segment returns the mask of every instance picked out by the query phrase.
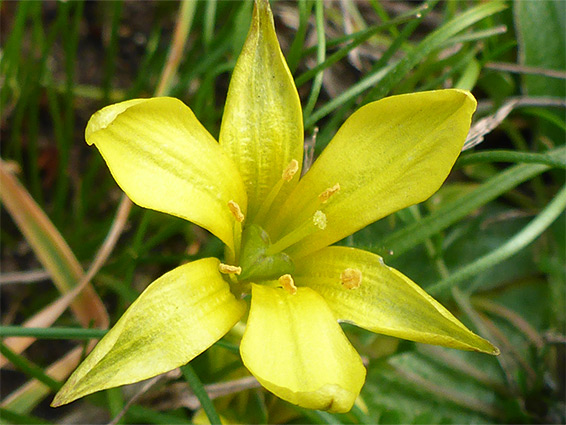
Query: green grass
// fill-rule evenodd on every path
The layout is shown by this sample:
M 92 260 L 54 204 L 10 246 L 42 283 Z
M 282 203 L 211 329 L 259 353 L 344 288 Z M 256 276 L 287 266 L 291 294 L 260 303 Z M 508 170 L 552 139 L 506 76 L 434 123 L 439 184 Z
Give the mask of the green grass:
M 368 363 L 368 380 L 353 411 L 338 415 L 294 407 L 261 389 L 235 385 L 229 394 L 211 401 L 212 384 L 248 376 L 238 356 L 238 333 L 231 334 L 193 361 L 180 377 L 164 379 L 147 388 L 115 389 L 91 396 L 61 409 L 47 407 L 55 391 L 73 369 L 55 373 L 50 367 L 77 346 L 77 359 L 83 355 L 88 341 L 105 333 L 77 320 L 76 307 L 48 320 L 43 316 L 27 330 L 21 325 L 59 299 L 63 291 L 48 279 L 37 281 L 28 273 L 16 281 L 13 273 L 60 267 L 71 284 L 90 269 L 111 229 L 120 237 L 91 281 L 113 324 L 148 283 L 184 261 L 222 254 L 222 244 L 192 223 L 134 206 L 122 218 L 115 216 L 119 206 L 129 208 L 98 153 L 84 143 L 84 129 L 91 114 L 105 105 L 129 98 L 168 94 L 183 99 L 213 136 L 217 137 L 230 75 L 248 31 L 252 2 L 205 0 L 149 2 L 2 2 L 0 75 L 1 149 L 3 168 L 12 170 L 36 204 L 29 212 L 26 231 L 13 215 L 24 215 L 24 209 L 9 209 L 7 188 L 2 188 L 1 275 L 3 354 L 12 365 L 2 369 L 1 423 L 59 423 L 69 416 L 84 422 L 109 421 L 120 413 L 119 423 L 189 423 L 219 416 L 229 423 L 556 423 L 565 421 L 560 356 L 564 348 L 566 324 L 566 245 L 565 150 L 566 64 L 564 2 L 549 1 L 527 2 L 428 1 L 423 5 L 407 2 L 299 0 L 273 3 L 277 32 L 302 99 L 307 143 L 316 134 L 315 154 L 320 153 L 347 117 L 363 104 L 396 94 L 450 87 L 470 89 L 480 103 L 473 123 L 490 116 L 496 120 L 484 128 L 483 141 L 462 154 L 446 184 L 428 201 L 381 220 L 341 242 L 375 251 L 441 300 L 469 327 L 490 339 L 503 350 L 498 358 L 398 341 L 344 325 L 350 339 Z M 23 353 L 8 346 L 9 338 L 37 338 Z M 191 387 L 205 411 L 196 413 L 181 401 L 192 396 Z M 495 113 L 514 99 L 520 101 L 504 116 Z M 57 230 L 70 249 L 70 255 L 55 236 Z M 73 256 L 83 269 L 71 273 Z M 182 52 L 177 63 L 169 52 L 176 48 Z M 45 226 L 39 218 L 43 213 L 55 227 Z M 41 235 L 40 243 L 34 243 L 29 234 Z M 80 416 L 88 405 L 91 416 Z M 21 201 L 23 191 L 11 194 Z

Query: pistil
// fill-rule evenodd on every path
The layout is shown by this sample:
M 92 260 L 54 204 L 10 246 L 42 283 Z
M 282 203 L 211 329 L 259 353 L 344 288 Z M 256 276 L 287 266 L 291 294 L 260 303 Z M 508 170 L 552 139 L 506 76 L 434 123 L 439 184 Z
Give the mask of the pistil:
M 282 251 L 292 245 L 293 245 L 302 240 L 306 237 L 319 230 L 325 230 L 327 223 L 327 219 L 325 214 L 322 211 L 318 210 L 312 215 L 312 221 L 310 220 L 306 222 L 280 239 L 269 247 L 267 251 L 267 255 L 272 255 Z
M 229 261 L 235 261 L 239 258 L 241 241 L 242 229 L 242 224 L 245 219 L 245 216 L 242 212 L 239 204 L 232 200 L 230 200 L 227 205 L 235 220 L 233 231 L 234 245 L 234 252 L 227 256 Z
M 297 160 L 293 159 L 288 165 L 283 172 L 280 180 L 274 185 L 272 189 L 266 197 L 259 210 L 253 220 L 253 222 L 257 224 L 261 224 L 265 219 L 268 213 L 271 208 L 274 201 L 279 194 L 284 184 L 291 181 L 297 172 L 299 168 L 299 164 Z

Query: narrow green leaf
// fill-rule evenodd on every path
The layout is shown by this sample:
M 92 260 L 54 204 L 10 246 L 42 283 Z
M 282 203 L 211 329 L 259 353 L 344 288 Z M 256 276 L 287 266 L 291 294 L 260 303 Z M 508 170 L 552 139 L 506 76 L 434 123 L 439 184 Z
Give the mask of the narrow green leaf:
M 422 220 L 403 228 L 380 241 L 379 245 L 369 250 L 384 254 L 393 251 L 389 258 L 400 255 L 469 214 L 479 207 L 484 205 L 523 182 L 528 180 L 551 168 L 547 165 L 535 164 L 519 164 L 493 177 L 472 192 L 454 201 L 448 203 Z
M 386 95 L 397 84 L 422 60 L 452 37 L 479 21 L 504 9 L 505 5 L 498 2 L 492 2 L 477 6 L 459 15 L 429 35 L 421 42 L 403 59 L 394 64 L 386 66 L 376 72 L 367 75 L 349 89 L 325 104 L 309 117 L 305 122 L 305 129 L 311 126 L 319 120 L 329 114 L 342 104 L 355 97 L 367 89 L 379 83 L 379 87 L 372 94 L 372 98 L 364 101 L 376 100 Z
M 299 63 L 308 25 L 313 2 L 309 0 L 299 0 L 297 5 L 299 10 L 299 25 L 295 35 L 295 37 L 286 56 L 288 67 L 293 75 Z
M 331 66 L 346 56 L 356 47 L 363 43 L 376 34 L 387 28 L 393 28 L 398 25 L 415 18 L 416 15 L 420 14 L 423 10 L 427 9 L 424 5 L 413 10 L 383 24 L 376 25 L 341 38 L 332 40 L 327 43 L 329 47 L 333 47 L 337 40 L 340 40 L 340 42 L 351 41 L 351 43 L 341 48 L 330 56 L 326 60 L 298 76 L 295 80 L 296 86 L 301 86 L 316 75 L 321 71 Z
M 186 381 L 192 389 L 195 395 L 198 399 L 209 420 L 211 425 L 220 425 L 221 423 L 220 418 L 214 407 L 214 406 L 199 378 L 190 364 L 181 367 L 181 369 Z
M 78 340 L 101 339 L 108 331 L 104 329 L 70 328 L 59 328 L 55 327 L 45 328 L 32 328 L 16 326 L 0 326 L 0 337 L 34 337 L 40 339 L 73 339 Z
M 420 62 L 435 50 L 443 46 L 453 37 L 478 22 L 501 11 L 507 7 L 504 4 L 497 1 L 493 1 L 472 8 L 461 14 L 456 16 L 439 28 L 430 34 L 411 51 L 404 59 L 400 61 L 392 72 L 388 74 L 386 79 L 380 83 L 378 88 L 370 99 L 365 99 L 365 102 L 382 98 L 396 85 Z
M 120 25 L 120 21 L 122 13 L 123 5 L 123 1 L 112 1 L 105 10 L 105 12 L 110 15 L 109 24 L 110 39 L 104 50 L 105 54 L 102 80 L 103 94 L 103 103 L 108 105 L 111 90 L 113 83 L 113 79 L 115 72 L 116 62 L 118 51 L 118 43 L 119 37 L 118 33 Z M 109 18 L 107 14 L 105 18 Z
M 295 410 L 299 411 L 302 415 L 309 419 L 312 423 L 317 424 L 339 425 L 343 424 L 337 418 L 337 416 L 327 412 L 318 410 L 313 410 L 304 408 L 297 406 L 293 406 Z
M 43 369 L 29 361 L 22 356 L 20 356 L 6 346 L 4 343 L 0 342 L 0 353 L 5 357 L 17 368 L 31 377 L 35 378 L 47 386 L 54 391 L 58 391 L 62 384 L 58 382 L 43 372 Z
M 324 12 L 322 0 L 317 0 L 315 6 L 315 11 L 317 35 L 317 61 L 319 65 L 324 62 L 326 55 L 326 44 L 324 16 Z M 304 117 L 308 117 L 314 108 L 322 86 L 323 78 L 323 71 L 319 71 L 314 78 L 309 97 L 306 105 L 303 110 Z
M 507 32 L 508 30 L 506 26 L 501 26 L 492 28 L 485 30 L 473 31 L 451 38 L 447 44 L 451 45 L 457 43 L 465 43 L 473 41 L 477 41 L 503 34 Z
M 12 29 L 9 35 L 3 42 L 3 53 L 0 58 L 0 73 L 4 76 L 5 80 L 3 84 L 2 90 L 0 90 L 0 109 L 4 110 L 9 96 L 13 97 L 12 102 L 15 103 L 17 102 L 20 89 L 17 85 L 17 80 L 13 79 L 13 74 L 17 68 L 21 58 L 20 54 L 22 43 L 22 39 L 25 32 L 25 27 L 27 19 L 32 7 L 39 5 L 32 2 L 19 2 L 17 10 L 13 18 Z
M 566 2 L 551 0 L 540 0 L 536 1 L 519 1 L 514 4 L 515 20 L 518 36 L 521 64 L 549 69 L 562 70 L 566 69 Z M 566 95 L 566 80 L 557 79 L 538 75 L 523 75 L 526 91 L 531 95 L 549 95 L 562 96 Z
M 206 50 L 210 45 L 213 38 L 213 34 L 216 17 L 217 0 L 208 0 L 205 5 L 204 27 L 203 38 L 203 42 Z
M 176 424 L 183 424 L 183 425 L 191 423 L 189 419 L 183 412 L 175 411 L 175 414 L 156 411 L 155 409 L 138 405 L 131 405 L 126 416 L 132 421 L 129 423 L 143 423 L 167 425 Z
M 544 164 L 549 166 L 563 169 L 566 168 L 566 151 L 562 151 L 558 153 L 536 153 L 501 150 L 496 151 L 482 151 L 464 155 L 459 158 L 454 167 L 461 167 L 472 164 L 498 162 L 522 163 L 539 164 Z
M 52 422 L 47 421 L 42 418 L 38 418 L 33 416 L 20 414 L 11 410 L 0 407 L 0 424 L 18 424 L 27 425 L 31 424 L 46 425 L 52 424 Z
M 531 243 L 553 223 L 564 210 L 566 207 L 566 185 L 553 199 L 544 210 L 521 231 L 512 238 L 505 244 L 453 273 L 447 278 L 427 288 L 427 291 L 434 295 L 440 293 L 446 289 L 460 282 L 485 271 L 513 255 Z

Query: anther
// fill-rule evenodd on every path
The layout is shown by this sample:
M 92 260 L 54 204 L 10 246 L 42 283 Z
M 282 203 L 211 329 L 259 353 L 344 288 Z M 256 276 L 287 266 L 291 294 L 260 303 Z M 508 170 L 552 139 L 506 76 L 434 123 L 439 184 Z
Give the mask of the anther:
M 360 287 L 362 280 L 362 272 L 357 269 L 347 268 L 341 273 L 340 278 L 342 284 L 345 288 L 350 289 L 356 289 Z
M 320 229 L 323 230 L 326 228 L 327 224 L 327 217 L 322 211 L 318 210 L 314 213 L 313 218 L 313 224 Z
M 297 291 L 297 287 L 295 286 L 294 281 L 291 275 L 290 274 L 286 274 L 281 276 L 278 280 L 281 285 L 286 291 L 292 295 L 296 294 Z
M 319 200 L 323 203 L 326 203 L 332 195 L 333 195 L 340 190 L 340 184 L 336 183 L 333 187 L 329 188 L 324 191 L 318 196 Z
M 233 215 L 237 221 L 241 223 L 243 222 L 245 217 L 243 213 L 241 211 L 240 207 L 235 201 L 231 200 L 228 203 L 228 207 Z
M 297 172 L 299 168 L 299 164 L 297 160 L 293 159 L 288 165 L 282 174 L 282 179 L 287 182 L 291 181 Z
M 218 267 L 220 273 L 227 274 L 233 274 L 240 275 L 242 271 L 241 267 L 237 266 L 230 265 L 222 263 L 220 263 Z

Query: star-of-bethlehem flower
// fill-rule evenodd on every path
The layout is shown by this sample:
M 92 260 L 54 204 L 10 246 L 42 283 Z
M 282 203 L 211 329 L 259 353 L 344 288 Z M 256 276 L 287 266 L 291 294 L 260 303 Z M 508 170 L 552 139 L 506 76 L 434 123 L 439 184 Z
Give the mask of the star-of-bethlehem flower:
M 469 330 L 441 305 L 403 274 L 385 265 L 380 256 L 358 249 L 331 245 L 380 218 L 430 197 L 442 185 L 462 148 L 477 103 L 470 93 L 459 90 L 442 90 L 389 97 L 360 108 L 344 124 L 302 179 L 303 137 L 302 111 L 297 91 L 279 46 L 268 1 L 258 0 L 255 5 L 251 28 L 230 82 L 218 143 L 202 126 L 189 108 L 177 99 L 166 97 L 130 100 L 103 108 L 92 116 L 86 130 L 86 141 L 98 148 L 119 185 L 137 205 L 184 218 L 210 231 L 226 244 L 224 261 L 208 257 L 178 267 L 151 283 L 77 369 L 57 395 L 52 405 L 64 404 L 95 391 L 140 381 L 182 366 L 220 339 L 249 312 L 240 348 L 243 363 L 265 388 L 284 400 L 309 408 L 343 412 L 350 410 L 363 385 L 366 371 L 359 356 L 344 334 L 338 322 L 345 321 L 375 332 L 424 343 L 495 354 L 499 350 Z

